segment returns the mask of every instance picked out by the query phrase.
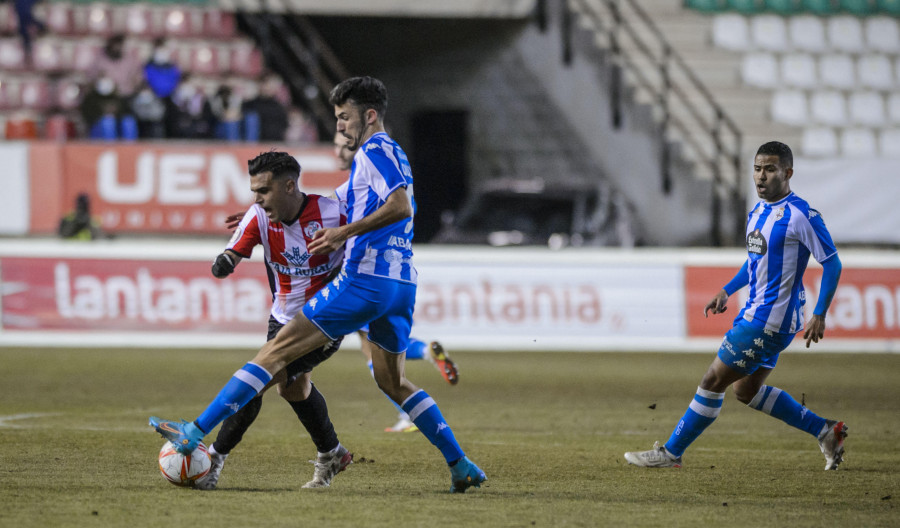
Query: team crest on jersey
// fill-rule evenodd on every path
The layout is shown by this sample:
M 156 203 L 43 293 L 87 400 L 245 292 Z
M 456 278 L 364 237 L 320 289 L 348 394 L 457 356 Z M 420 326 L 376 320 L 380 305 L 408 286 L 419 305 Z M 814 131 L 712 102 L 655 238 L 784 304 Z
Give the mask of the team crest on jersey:
M 243 227 L 239 225 L 235 230 L 231 239 L 229 243 L 230 246 L 232 246 L 238 242 L 241 238 L 243 235 Z
M 383 254 L 384 260 L 390 263 L 397 262 L 401 261 L 403 258 L 403 254 L 397 250 L 391 249 L 387 249 Z
M 774 218 L 776 221 L 781 219 L 784 215 L 785 210 L 783 206 L 774 210 Z
M 749 252 L 761 255 L 765 255 L 767 251 L 767 242 L 760 229 L 756 229 L 747 235 L 747 247 Z
M 313 221 L 307 224 L 303 231 L 307 239 L 312 239 L 317 231 L 322 230 L 322 226 L 319 222 Z
M 304 265 L 311 256 L 308 252 L 301 255 L 299 247 L 293 247 L 288 252 L 288 249 L 280 254 L 291 264 L 299 267 Z

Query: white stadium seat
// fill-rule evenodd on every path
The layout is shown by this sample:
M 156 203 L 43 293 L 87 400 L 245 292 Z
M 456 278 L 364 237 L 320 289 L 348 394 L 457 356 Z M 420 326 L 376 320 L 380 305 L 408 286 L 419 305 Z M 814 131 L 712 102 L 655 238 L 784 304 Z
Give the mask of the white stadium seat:
M 816 16 L 808 15 L 791 17 L 789 24 L 790 40 L 794 49 L 816 53 L 820 53 L 826 51 L 828 46 L 825 35 L 825 27 L 821 18 Z
M 864 87 L 887 91 L 893 88 L 894 82 L 891 63 L 887 56 L 880 54 L 868 54 L 860 57 L 857 63 L 857 71 L 860 85 Z
M 895 77 L 894 81 L 897 86 L 900 86 L 900 57 L 897 57 L 894 63 L 894 69 Z
M 717 47 L 734 51 L 744 51 L 750 48 L 749 30 L 746 18 L 738 14 L 729 13 L 714 16 L 712 26 L 712 32 L 713 44 Z
M 780 52 L 785 51 L 788 47 L 787 28 L 783 17 L 775 15 L 759 15 L 752 18 L 750 24 L 751 34 L 753 46 L 758 49 Z
M 774 55 L 769 53 L 750 53 L 745 55 L 742 60 L 741 69 L 742 78 L 745 84 L 762 88 L 774 88 L 779 85 L 778 62 Z
M 887 115 L 889 122 L 895 125 L 900 125 L 900 92 L 895 92 L 888 95 L 887 104 Z
M 820 91 L 812 94 L 810 102 L 810 111 L 812 120 L 817 123 L 825 125 L 836 126 L 845 126 L 848 122 L 845 97 L 840 93 L 835 91 Z
M 808 123 L 808 116 L 806 96 L 802 91 L 792 90 L 780 90 L 773 94 L 771 110 L 773 120 L 783 123 L 796 126 L 802 126 Z
M 879 139 L 879 150 L 882 157 L 893 158 L 900 158 L 900 128 L 882 130 Z
M 862 25 L 859 19 L 854 16 L 833 16 L 828 19 L 828 40 L 831 47 L 837 50 L 850 53 L 859 53 L 865 50 Z
M 837 136 L 833 129 L 826 127 L 812 127 L 804 129 L 801 140 L 802 150 L 805 156 L 816 157 L 834 157 L 838 152 L 838 143 Z
M 877 155 L 877 149 L 875 135 L 871 129 L 865 128 L 844 129 L 841 135 L 841 155 L 848 157 L 872 157 Z
M 896 19 L 884 16 L 868 17 L 865 23 L 865 30 L 867 46 L 869 50 L 894 54 L 900 53 L 900 28 Z
M 816 68 L 816 61 L 811 55 L 804 53 L 794 53 L 783 56 L 781 63 L 781 77 L 784 84 L 790 87 L 812 89 L 818 86 L 818 78 Z
M 866 91 L 864 92 L 852 92 L 849 97 L 850 121 L 854 124 L 877 127 L 882 126 L 886 123 L 885 107 L 883 97 L 877 92 Z
M 825 87 L 852 90 L 856 85 L 856 81 L 855 68 L 853 60 L 850 56 L 843 54 L 828 54 L 821 57 L 819 61 L 819 76 L 820 80 Z

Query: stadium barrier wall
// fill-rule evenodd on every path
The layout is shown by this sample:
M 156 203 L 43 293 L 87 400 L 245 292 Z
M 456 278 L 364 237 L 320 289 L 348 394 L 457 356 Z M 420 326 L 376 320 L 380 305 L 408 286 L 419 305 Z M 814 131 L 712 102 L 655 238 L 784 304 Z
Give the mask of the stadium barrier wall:
M 416 248 L 416 263 L 420 276 L 413 335 L 440 340 L 450 349 L 504 351 L 692 351 L 713 353 L 744 299 L 740 294 L 731 298 L 727 313 L 704 318 L 703 306 L 735 273 L 746 255 L 738 250 L 588 250 L 496 249 L 481 247 L 438 247 L 424 245 Z M 211 277 L 210 264 L 226 243 L 227 235 L 221 241 L 153 240 L 78 242 L 32 239 L 0 240 L 0 346 L 258 348 L 264 341 L 271 298 L 259 250 L 225 281 Z M 900 352 L 900 256 L 890 252 L 841 251 L 844 273 L 829 314 L 826 338 L 809 350 L 835 352 Z M 815 304 L 821 268 L 813 264 L 807 273 L 807 311 Z M 806 350 L 799 336 L 791 346 L 792 351 Z M 347 347 L 358 347 L 356 336 L 349 336 Z
M 286 149 L 283 145 L 236 145 L 221 143 L 144 142 L 136 143 L 73 142 L 0 142 L 0 157 L 4 164 L 0 178 L 4 191 L 0 197 L 0 235 L 54 234 L 60 218 L 71 210 L 78 193 L 87 193 L 91 198 L 92 212 L 105 232 L 116 234 L 164 234 L 206 235 L 219 233 L 223 217 L 245 209 L 252 201 L 246 174 L 246 162 L 259 153 L 273 148 Z M 812 160 L 799 158 L 795 160 L 795 176 L 791 182 L 793 189 L 824 214 L 833 238 L 839 243 L 900 244 L 900 209 L 892 204 L 900 192 L 900 179 L 883 177 L 894 167 L 887 159 L 859 160 Z M 302 167 L 301 184 L 308 192 L 329 195 L 345 178 L 329 145 L 286 148 L 297 157 Z M 756 203 L 750 166 L 746 178 L 748 207 Z

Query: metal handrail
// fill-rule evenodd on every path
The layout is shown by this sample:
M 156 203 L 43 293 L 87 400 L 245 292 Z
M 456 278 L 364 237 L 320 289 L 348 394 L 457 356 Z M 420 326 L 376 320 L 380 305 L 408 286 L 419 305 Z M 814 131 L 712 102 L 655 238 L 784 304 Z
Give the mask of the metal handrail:
M 637 85 L 648 92 L 662 110 L 661 129 L 664 138 L 670 127 L 679 133 L 683 142 L 695 153 L 699 162 L 710 171 L 714 184 L 711 208 L 710 236 L 714 245 L 722 245 L 719 213 L 722 209 L 720 191 L 726 194 L 735 212 L 734 224 L 731 228 L 734 243 L 743 239 L 744 211 L 740 161 L 742 136 L 741 131 L 694 72 L 661 34 L 658 27 L 643 8 L 633 0 L 568 0 L 580 6 L 580 11 L 590 18 L 598 33 L 606 37 L 611 52 L 618 63 L 630 72 Z M 620 39 L 627 35 L 637 52 L 656 66 L 661 78 L 659 86 L 646 76 L 635 58 L 622 47 Z M 664 143 L 662 184 L 663 192 L 668 192 L 671 183 L 668 171 L 668 149 Z M 636 25 L 642 25 L 655 39 L 654 45 L 662 50 L 661 54 L 654 53 L 649 43 L 637 33 Z M 714 152 L 708 153 L 697 136 L 697 129 L 708 137 Z M 673 115 L 671 104 L 677 104 L 684 110 L 690 122 Z M 706 104 L 704 109 L 688 96 L 689 92 L 699 94 Z M 627 18 L 621 8 L 623 2 L 635 15 Z M 597 6 L 605 7 L 611 24 L 598 11 Z M 686 83 L 676 82 L 675 73 L 686 79 Z M 731 141 L 731 149 L 725 144 L 725 133 Z M 707 111 L 714 117 L 707 119 L 702 115 Z M 723 175 L 724 171 L 730 172 L 731 179 Z
M 346 69 L 321 36 L 313 27 L 306 17 L 267 13 L 243 13 L 239 16 L 244 19 L 250 33 L 262 44 L 266 62 L 283 72 L 292 72 L 284 77 L 291 91 L 295 103 L 305 108 L 315 120 L 319 133 L 329 137 L 334 131 L 334 120 L 331 106 L 327 99 L 334 85 L 348 76 Z M 309 93 L 310 83 L 315 87 L 315 94 Z

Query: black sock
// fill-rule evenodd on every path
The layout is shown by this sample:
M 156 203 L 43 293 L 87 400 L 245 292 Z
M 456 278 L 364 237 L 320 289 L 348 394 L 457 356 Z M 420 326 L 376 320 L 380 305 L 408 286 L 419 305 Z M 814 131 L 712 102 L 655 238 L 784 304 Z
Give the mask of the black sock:
M 311 392 L 307 400 L 289 402 L 294 411 L 315 444 L 318 452 L 325 453 L 330 451 L 338 446 L 339 442 L 333 426 L 330 420 L 325 399 L 313 384 Z
M 223 454 L 227 454 L 240 443 L 244 434 L 255 420 L 260 411 L 262 403 L 262 398 L 260 394 L 259 396 L 253 398 L 244 406 L 239 411 L 228 418 L 222 423 L 216 439 L 213 445 L 217 453 Z

